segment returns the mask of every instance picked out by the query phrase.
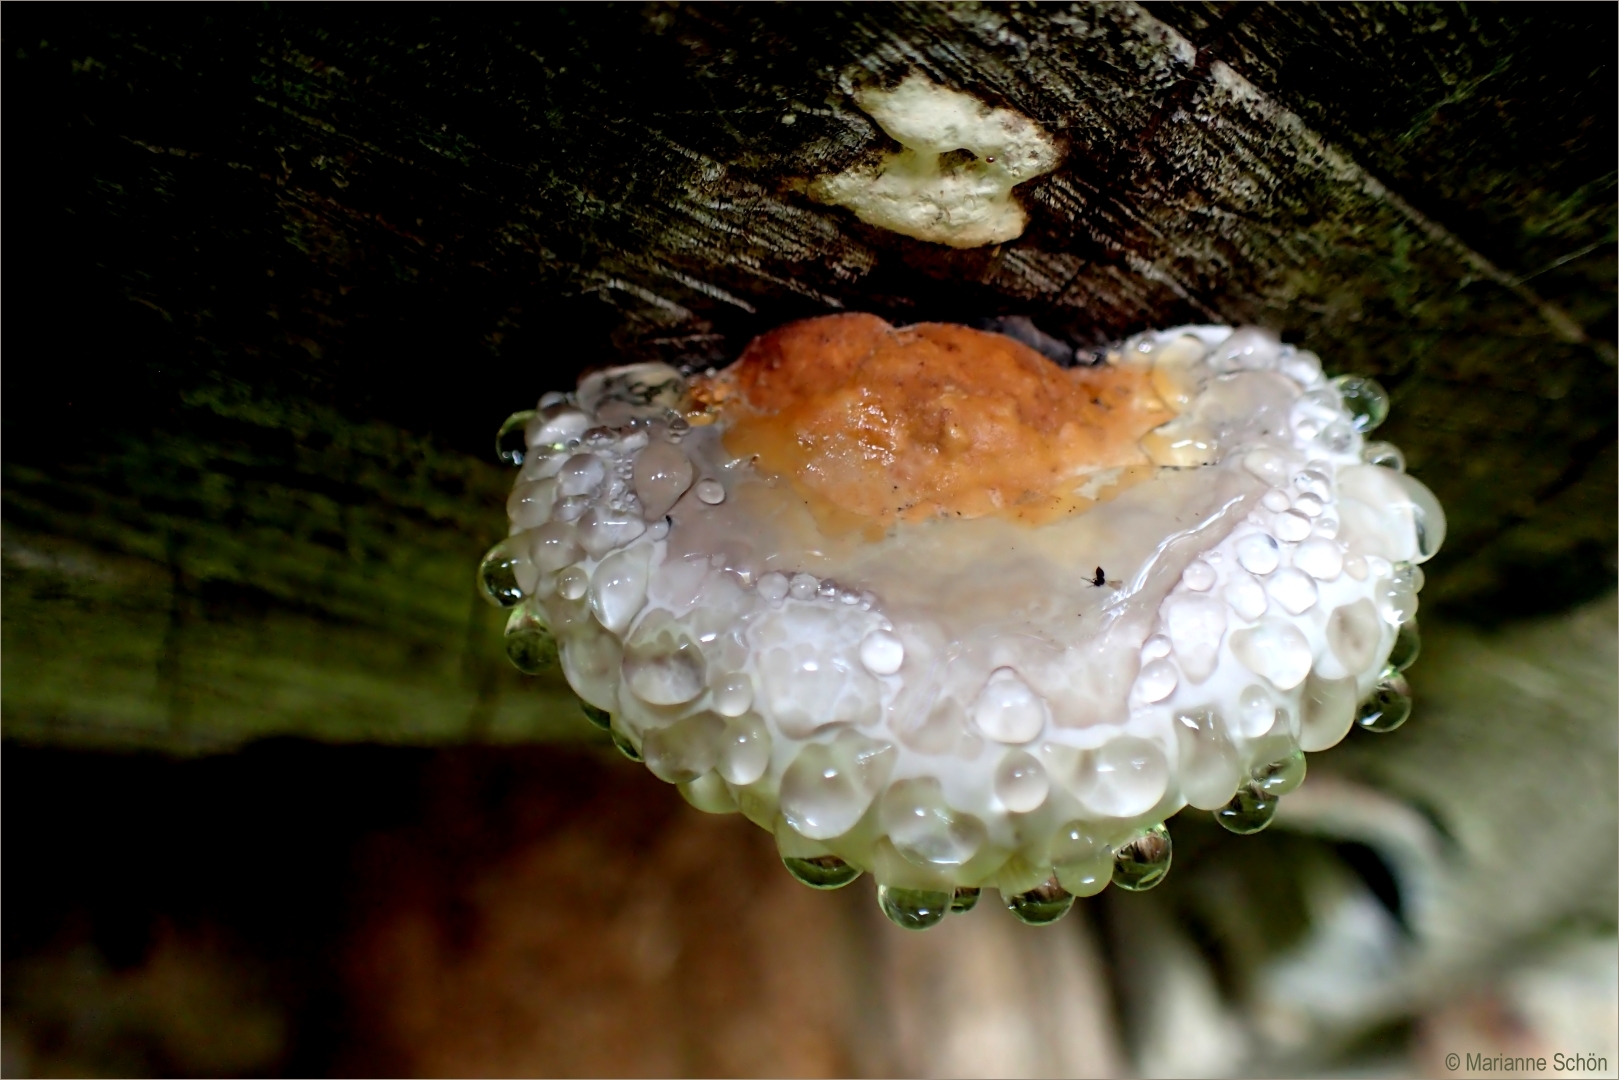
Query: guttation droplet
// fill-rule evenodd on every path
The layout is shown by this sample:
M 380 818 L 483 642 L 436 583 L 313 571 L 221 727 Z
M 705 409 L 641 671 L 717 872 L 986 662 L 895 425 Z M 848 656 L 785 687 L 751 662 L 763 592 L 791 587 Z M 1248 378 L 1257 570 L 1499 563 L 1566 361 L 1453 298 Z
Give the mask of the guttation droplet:
M 517 566 L 525 558 L 515 550 L 515 546 L 509 540 L 498 543 L 487 552 L 480 563 L 478 578 L 481 594 L 490 603 L 500 607 L 510 607 L 522 601 L 523 593 L 517 578 Z
M 1009 668 L 1002 667 L 993 672 L 974 704 L 972 716 L 978 730 L 991 739 L 1008 744 L 1026 743 L 1038 736 L 1047 720 L 1048 712 L 1044 700 Z
M 558 663 L 558 650 L 557 643 L 549 627 L 534 606 L 526 605 L 513 610 L 504 632 L 504 647 L 510 663 L 526 674 L 537 675 L 551 669 Z
M 1403 678 L 1398 675 L 1382 681 L 1358 708 L 1356 722 L 1363 729 L 1378 733 L 1390 732 L 1404 724 L 1409 717 L 1412 705 L 1409 691 Z
M 1421 643 L 1419 630 L 1415 619 L 1403 622 L 1398 628 L 1395 641 L 1390 652 L 1384 673 L 1385 677 L 1406 671 L 1420 655 Z
M 581 700 L 579 703 L 581 711 L 590 723 L 601 730 L 611 730 L 611 714 L 604 710 Z
M 1279 550 L 1275 540 L 1267 534 L 1256 533 L 1245 536 L 1237 542 L 1236 550 L 1239 563 L 1249 572 L 1260 575 L 1267 575 L 1276 569 L 1279 563 Z
M 1306 754 L 1301 750 L 1295 749 L 1285 757 L 1253 770 L 1252 779 L 1265 792 L 1274 796 L 1285 795 L 1298 788 L 1304 781 L 1306 774 Z
M 1006 902 L 1008 910 L 1022 922 L 1032 925 L 1044 925 L 1057 921 L 1070 911 L 1075 901 L 1074 896 L 1066 891 L 1054 877 L 1039 886 L 1008 898 Z
M 1352 417 L 1351 423 L 1356 431 L 1365 434 L 1380 426 L 1386 420 L 1389 410 L 1389 396 L 1381 385 L 1371 378 L 1355 375 L 1344 375 L 1333 379 L 1331 383 L 1339 392 L 1344 408 Z
M 1260 783 L 1252 781 L 1240 787 L 1227 804 L 1213 812 L 1216 821 L 1226 830 L 1239 835 L 1247 835 L 1259 832 L 1266 828 L 1274 816 L 1279 800 L 1278 796 L 1266 790 Z
M 956 888 L 950 907 L 950 913 L 955 914 L 962 914 L 969 912 L 975 908 L 980 898 L 981 888 L 963 886 Z
M 819 890 L 837 889 L 849 884 L 861 876 L 862 871 L 833 854 L 805 858 L 784 856 L 782 860 L 789 873 L 801 883 Z
M 1141 837 L 1117 847 L 1115 854 L 1112 880 L 1115 885 L 1128 891 L 1144 891 L 1158 885 L 1168 873 L 1172 859 L 1172 842 L 1167 828 L 1160 823 Z
M 1394 444 L 1386 442 L 1372 442 L 1365 445 L 1362 451 L 1362 460 L 1368 464 L 1385 467 L 1397 472 L 1405 472 L 1406 464 L 1403 453 Z
M 510 466 L 518 466 L 523 463 L 527 448 L 525 433 L 528 424 L 535 416 L 535 410 L 523 410 L 512 414 L 504 421 L 497 432 L 496 447 L 496 456 L 501 463 Z
M 630 742 L 628 738 L 616 729 L 612 729 L 611 736 L 614 745 L 625 757 L 634 762 L 640 763 L 645 760 L 639 750 Z
M 903 642 L 893 633 L 879 629 L 867 633 L 861 642 L 859 653 L 863 665 L 875 675 L 885 676 L 897 673 L 903 664 L 905 652 Z
M 898 888 L 894 888 L 887 885 L 879 885 L 877 891 L 878 903 L 884 914 L 899 927 L 911 930 L 925 930 L 941 922 L 952 906 L 954 898 L 952 892 Z

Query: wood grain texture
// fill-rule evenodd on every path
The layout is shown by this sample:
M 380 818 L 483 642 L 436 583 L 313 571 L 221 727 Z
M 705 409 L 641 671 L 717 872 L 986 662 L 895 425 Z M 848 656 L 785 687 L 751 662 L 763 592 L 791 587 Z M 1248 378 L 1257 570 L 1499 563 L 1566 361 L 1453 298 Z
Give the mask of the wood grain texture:
M 35 739 L 211 747 L 274 731 L 398 740 L 533 737 L 579 728 L 560 686 L 533 697 L 498 655 L 498 618 L 470 600 L 471 567 L 499 533 L 501 486 L 487 446 L 501 417 L 594 364 L 636 355 L 702 365 L 729 362 L 752 335 L 790 318 L 862 309 L 896 322 L 1020 315 L 1082 349 L 1146 327 L 1189 321 L 1261 322 L 1323 355 L 1329 370 L 1375 374 L 1395 397 L 1387 431 L 1451 513 L 1450 541 L 1430 568 L 1427 606 L 1481 619 L 1554 608 L 1606 589 L 1614 578 L 1614 24 L 1607 10 L 1154 3 L 1094 5 L 564 5 L 517 13 L 274 7 L 194 11 L 22 9 L 4 27 L 11 223 L 4 443 L 6 733 Z M 849 95 L 915 72 L 1030 116 L 1065 142 L 1059 170 L 1017 189 L 1032 218 L 1022 238 L 992 249 L 954 251 L 880 231 L 805 196 L 806 182 L 892 148 Z M 76 592 L 61 569 L 87 559 L 126 568 Z

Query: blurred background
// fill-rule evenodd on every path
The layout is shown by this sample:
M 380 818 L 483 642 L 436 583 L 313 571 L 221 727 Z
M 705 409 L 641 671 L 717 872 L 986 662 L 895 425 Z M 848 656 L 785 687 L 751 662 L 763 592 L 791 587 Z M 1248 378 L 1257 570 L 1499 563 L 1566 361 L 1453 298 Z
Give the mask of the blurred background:
M 509 9 L 9 6 L 0 33 L 7 120 L 3 528 L 3 971 L 0 975 L 0 1069 L 7 1075 L 1451 1075 L 1445 1055 L 1594 1055 L 1619 1063 L 1619 745 L 1615 585 L 1615 17 L 1611 6 L 1161 4 L 804 6 L 653 3 Z M 762 329 L 833 310 L 869 310 L 893 321 L 1025 319 L 1076 353 L 1154 325 L 1258 322 L 1391 390 L 1390 438 L 1448 509 L 1451 535 L 1428 571 L 1412 721 L 1312 757 L 1310 778 L 1263 835 L 1235 838 L 1192 811 L 1173 819 L 1175 869 L 1153 893 L 1104 892 L 1049 929 L 1021 926 L 993 900 L 922 935 L 886 923 L 866 881 L 818 895 L 785 875 L 770 837 L 740 818 L 704 816 L 597 736 L 563 682 L 520 675 L 502 656 L 502 616 L 475 597 L 472 571 L 506 526 L 493 438 L 501 419 L 593 365 L 633 358 L 720 365 Z M 1018 189 L 1030 227 L 1006 245 L 959 251 L 895 236 L 807 198 L 806 184 L 892 147 L 849 95 L 917 72 L 1033 118 L 1064 141 L 1063 165 Z

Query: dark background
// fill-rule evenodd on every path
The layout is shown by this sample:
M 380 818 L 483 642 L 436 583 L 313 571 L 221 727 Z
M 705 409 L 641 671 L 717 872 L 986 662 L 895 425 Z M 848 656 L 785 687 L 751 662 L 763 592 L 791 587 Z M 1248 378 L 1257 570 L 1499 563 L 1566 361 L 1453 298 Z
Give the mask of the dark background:
M 724 364 L 760 330 L 829 310 L 870 310 L 897 322 L 1021 315 L 1080 350 L 1156 325 L 1258 322 L 1321 354 L 1329 371 L 1375 375 L 1395 401 L 1385 430 L 1448 509 L 1450 538 L 1428 570 L 1423 616 L 1491 629 L 1603 595 L 1615 583 L 1615 15 L 1611 6 L 1154 4 L 1109 6 L 557 5 L 534 9 L 10 6 L 0 31 L 6 127 L 5 370 L 3 403 L 5 940 L 8 1002 L 55 1000 L 21 986 L 28 957 L 82 955 L 114 998 L 175 940 L 250 980 L 224 994 L 257 1058 L 212 1057 L 138 1013 L 85 1034 L 82 1013 L 30 1005 L 32 1060 L 106 1072 L 375 1071 L 411 1067 L 382 1035 L 366 1044 L 352 1004 L 367 982 L 350 965 L 399 829 L 440 838 L 398 880 L 424 881 L 572 827 L 571 803 L 613 789 L 656 824 L 685 812 L 672 793 L 594 751 L 563 686 L 516 675 L 499 655 L 499 618 L 472 598 L 471 568 L 502 530 L 503 476 L 490 447 L 500 419 L 591 366 L 636 356 Z M 1022 238 L 989 250 L 955 251 L 883 232 L 806 198 L 805 183 L 890 147 L 848 94 L 915 71 L 1029 115 L 1065 141 L 1063 165 L 1017 190 L 1032 219 Z M 669 1059 L 696 1073 L 751 1067 L 700 1055 Z M 846 1071 L 867 1059 L 850 1046 L 808 1070 Z M 166 758 L 254 745 L 235 757 Z M 560 792 L 535 810 L 531 788 Z

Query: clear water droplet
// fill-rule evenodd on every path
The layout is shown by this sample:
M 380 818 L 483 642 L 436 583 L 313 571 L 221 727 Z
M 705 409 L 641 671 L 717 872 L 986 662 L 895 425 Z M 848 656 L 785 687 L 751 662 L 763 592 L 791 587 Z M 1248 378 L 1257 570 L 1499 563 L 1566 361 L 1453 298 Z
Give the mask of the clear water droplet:
M 689 783 L 713 769 L 719 758 L 725 731 L 724 721 L 710 713 L 697 713 L 666 727 L 647 732 L 643 738 L 641 750 L 648 767 L 655 775 L 669 783 Z
M 611 713 L 581 700 L 579 706 L 586 719 L 594 726 L 605 731 L 611 731 Z
M 550 478 L 528 481 L 519 481 L 513 488 L 507 499 L 506 508 L 512 531 L 517 532 L 538 527 L 549 520 L 556 501 L 556 481 Z
M 528 446 L 525 435 L 526 428 L 536 415 L 534 410 L 523 410 L 512 414 L 502 423 L 497 433 L 496 448 L 497 459 L 503 464 L 510 466 L 520 466 L 523 462 Z
M 1401 673 L 1408 669 L 1420 655 L 1421 641 L 1417 622 L 1413 619 L 1399 625 L 1384 673 L 1385 677 Z
M 709 772 L 694 780 L 677 785 L 680 795 L 693 807 L 705 813 L 720 815 L 738 813 L 739 807 L 736 798 L 723 779 L 713 772 Z
M 1412 705 L 1408 687 L 1403 677 L 1395 676 L 1379 683 L 1370 696 L 1360 704 L 1356 717 L 1356 723 L 1363 729 L 1378 733 L 1390 732 L 1402 726 L 1409 717 Z
M 598 565 L 592 577 L 589 592 L 590 609 L 604 628 L 616 634 L 624 631 L 645 605 L 649 578 L 649 562 L 651 550 L 646 544 L 612 553 Z
M 523 592 L 518 579 L 519 573 L 527 569 L 531 562 L 525 550 L 527 540 L 519 537 L 510 537 L 493 546 L 481 560 L 478 575 L 481 596 L 496 607 L 511 607 L 523 600 Z
M 1252 533 L 1237 541 L 1236 552 L 1239 563 L 1251 573 L 1263 576 L 1275 570 L 1279 563 L 1279 551 L 1277 543 L 1271 536 L 1261 533 Z
M 860 877 L 862 872 L 834 854 L 803 858 L 783 856 L 782 861 L 789 873 L 802 884 L 818 890 L 831 890 L 844 887 Z
M 1310 671 L 1313 657 L 1309 642 L 1302 632 L 1291 623 L 1275 619 L 1267 619 L 1255 627 L 1235 632 L 1230 637 L 1231 651 L 1249 670 L 1270 680 L 1278 689 L 1289 690 L 1301 683 Z
M 581 545 L 593 558 L 601 559 L 613 550 L 624 548 L 646 531 L 646 524 L 638 513 L 625 509 L 615 509 L 609 506 L 594 506 L 587 509 L 577 522 L 577 536 Z
M 1015 813 L 1030 813 L 1045 804 L 1050 788 L 1050 780 L 1038 760 L 1025 751 L 1015 750 L 1005 756 L 995 770 L 994 789 L 997 797 L 1008 811 Z
M 1257 739 L 1270 731 L 1276 720 L 1276 704 L 1270 694 L 1260 685 L 1249 685 L 1240 693 L 1237 714 L 1237 734 L 1246 739 Z
M 897 673 L 903 664 L 905 652 L 903 642 L 893 633 L 879 629 L 866 634 L 860 645 L 859 654 L 862 664 L 875 675 L 885 676 Z
M 1296 543 L 1307 538 L 1311 534 L 1312 524 L 1306 515 L 1296 510 L 1286 510 L 1276 515 L 1273 525 L 1276 538 L 1289 543 Z
M 791 579 L 789 585 L 789 595 L 796 600 L 806 601 L 814 599 L 819 589 L 819 581 L 814 576 L 807 573 L 797 573 Z
M 542 609 L 531 601 L 512 610 L 504 632 L 504 647 L 510 662 L 522 672 L 532 675 L 540 674 L 556 666 L 559 660 L 558 645 Z
M 1164 700 L 1174 692 L 1178 684 L 1179 674 L 1174 665 L 1165 658 L 1149 662 L 1142 667 L 1137 678 L 1136 689 L 1143 701 L 1153 703 Z M 1037 729 L 1033 734 L 1039 734 Z
M 554 520 L 520 536 L 529 538 L 528 551 L 534 564 L 541 572 L 554 573 L 578 561 L 582 554 L 574 526 L 566 521 Z
M 713 709 L 725 717 L 739 717 L 750 709 L 754 699 L 754 690 L 751 678 L 744 672 L 735 672 L 723 676 L 713 690 Z
M 801 835 L 814 840 L 827 840 L 844 834 L 858 822 L 886 783 L 898 755 L 891 744 L 874 740 L 846 729 L 830 742 L 805 744 L 783 775 L 780 791 L 781 812 L 788 825 Z
M 758 578 L 757 591 L 760 597 L 768 601 L 780 601 L 788 595 L 788 577 L 780 572 L 771 571 Z
M 975 908 L 980 898 L 981 889 L 974 887 L 957 887 L 950 905 L 950 913 L 955 914 L 963 914 L 969 912 Z
M 1010 744 L 1025 743 L 1039 735 L 1049 716 L 1046 702 L 1010 668 L 1002 667 L 994 670 L 972 706 L 972 719 L 978 730 L 995 741 Z
M 1331 384 L 1339 393 L 1345 410 L 1349 412 L 1352 425 L 1357 432 L 1364 434 L 1374 430 L 1386 420 L 1389 410 L 1389 396 L 1382 386 L 1372 378 L 1355 375 L 1344 375 L 1331 380 Z
M 1024 892 L 1016 894 L 1006 899 L 1006 907 L 1018 920 L 1031 925 L 1046 925 L 1054 922 L 1066 915 L 1073 907 L 1076 898 L 1061 886 L 1054 876 L 1044 883 Z
M 940 923 L 953 905 L 953 893 L 943 891 L 897 888 L 880 883 L 877 889 L 877 899 L 882 912 L 899 927 L 911 930 L 925 930 Z
M 1293 551 L 1293 566 L 1320 581 L 1334 581 L 1343 571 L 1345 562 L 1342 548 L 1330 538 L 1319 536 L 1304 541 Z
M 1192 562 L 1183 573 L 1183 581 L 1188 589 L 1199 592 L 1206 592 L 1216 583 L 1217 577 L 1216 571 L 1206 561 L 1199 559 Z
M 1255 769 L 1253 773 L 1253 781 L 1266 793 L 1273 796 L 1285 795 L 1298 788 L 1304 781 L 1307 769 L 1306 756 L 1302 750 L 1295 749 L 1284 757 Z
M 1080 766 L 1073 773 L 1073 793 L 1091 812 L 1108 817 L 1127 818 L 1149 812 L 1166 793 L 1169 777 L 1168 764 L 1163 751 L 1156 743 L 1135 736 L 1125 735 L 1113 738 L 1099 748 L 1083 753 Z
M 1169 832 L 1163 824 L 1158 824 L 1143 835 L 1120 846 L 1115 852 L 1112 876 L 1113 884 L 1128 891 L 1144 891 L 1158 885 L 1168 873 L 1172 859 L 1172 844 Z
M 754 714 L 748 713 L 728 721 L 720 755 L 719 772 L 729 782 L 738 786 L 752 785 L 763 776 L 770 763 L 772 743 L 770 735 L 762 719 Z
M 635 491 L 649 520 L 664 517 L 693 482 L 694 470 L 690 461 L 679 448 L 668 443 L 657 443 L 651 445 L 637 456 L 633 472 Z
M 1362 460 L 1369 465 L 1381 466 L 1402 473 L 1406 470 L 1406 462 L 1402 451 L 1392 443 L 1384 441 L 1375 441 L 1365 444 L 1362 451 Z
M 1224 804 L 1241 782 L 1243 772 L 1223 717 L 1212 707 L 1179 710 L 1173 724 L 1177 740 L 1182 795 L 1193 808 L 1212 810 Z
M 578 565 L 568 567 L 559 574 L 557 580 L 557 592 L 564 600 L 577 601 L 585 596 L 590 583 L 590 576 Z
M 1214 819 L 1227 831 L 1240 835 L 1247 835 L 1259 832 L 1266 828 L 1274 816 L 1279 800 L 1278 796 L 1266 790 L 1258 783 L 1251 782 L 1244 785 L 1236 792 L 1228 803 L 1213 812 Z
M 1104 890 L 1111 880 L 1114 856 L 1112 847 L 1092 834 L 1089 823 L 1074 820 L 1058 830 L 1052 848 L 1052 859 L 1057 879 L 1064 889 L 1077 897 L 1093 896 Z
M 1433 557 L 1442 546 L 1447 530 L 1447 519 L 1436 497 L 1424 484 L 1407 474 L 1397 473 L 1394 478 L 1409 499 L 1414 527 L 1417 552 L 1415 562 L 1424 562 Z
M 897 781 L 883 796 L 878 814 L 881 827 L 902 857 L 919 865 L 958 866 L 970 860 L 987 839 L 987 830 L 978 818 L 955 810 L 947 804 L 938 780 L 931 776 Z
M 706 662 L 698 644 L 668 618 L 656 619 L 662 612 L 654 611 L 645 618 L 624 650 L 622 668 L 624 679 L 630 690 L 643 701 L 660 706 L 683 704 L 696 698 L 706 687 Z

